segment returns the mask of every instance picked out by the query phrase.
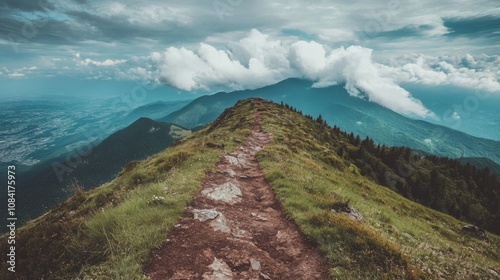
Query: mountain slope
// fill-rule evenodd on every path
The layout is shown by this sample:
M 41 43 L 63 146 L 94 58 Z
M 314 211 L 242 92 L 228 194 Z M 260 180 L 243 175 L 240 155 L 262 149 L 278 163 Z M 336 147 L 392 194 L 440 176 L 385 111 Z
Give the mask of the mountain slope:
M 172 113 L 160 120 L 168 122 L 177 123 L 186 127 L 192 127 L 211 122 L 226 108 L 232 106 L 239 100 L 252 97 L 260 97 L 276 102 L 283 102 L 293 106 L 305 114 L 316 116 L 320 114 L 331 126 L 335 125 L 346 131 L 355 133 L 363 137 L 370 136 L 375 142 L 391 146 L 406 146 L 411 148 L 425 151 L 436 155 L 454 158 L 464 157 L 487 157 L 500 164 L 500 142 L 492 140 L 474 137 L 459 131 L 420 120 L 412 120 L 374 103 L 350 96 L 342 86 L 334 86 L 326 88 L 311 88 L 311 82 L 295 79 L 288 79 L 274 85 L 254 90 L 237 91 L 229 93 L 222 92 L 209 96 L 200 97 L 178 111 Z
M 112 134 L 94 147 L 90 146 L 82 147 L 61 157 L 50 160 L 35 167 L 19 176 L 18 187 L 20 220 L 36 217 L 67 198 L 76 185 L 84 189 L 90 189 L 114 178 L 127 163 L 134 160 L 139 160 L 156 153 L 171 145 L 177 139 L 189 135 L 190 131 L 175 125 L 158 122 L 145 118 L 140 118 L 129 126 Z
M 29 223 L 17 232 L 18 277 L 27 279 L 50 278 L 85 278 L 92 279 L 143 278 L 143 268 L 151 260 L 152 252 L 163 244 L 168 244 L 166 233 L 182 226 L 183 221 L 192 220 L 185 208 L 199 191 L 203 178 L 218 171 L 213 168 L 220 158 L 235 151 L 251 133 L 251 126 L 256 112 L 262 113 L 262 130 L 271 136 L 271 142 L 257 153 L 257 159 L 285 215 L 293 221 L 301 232 L 327 256 L 329 270 L 335 279 L 439 279 L 493 279 L 500 270 L 500 237 L 486 232 L 488 241 L 462 230 L 464 223 L 449 216 L 422 206 L 375 182 L 370 175 L 362 175 L 368 169 L 362 166 L 349 154 L 363 151 L 362 146 L 370 147 L 363 152 L 376 157 L 368 140 L 364 142 L 332 128 L 325 127 L 322 120 L 314 121 L 282 106 L 255 99 L 240 102 L 233 108 L 227 110 L 208 127 L 192 135 L 154 156 L 140 162 L 127 165 L 112 182 L 86 192 L 79 192 L 45 215 Z M 8 280 L 6 254 L 2 254 L 0 276 Z M 436 172 L 444 177 L 452 167 L 453 163 L 443 162 Z M 433 161 L 429 160 L 419 168 L 434 169 Z M 401 152 L 398 148 L 384 148 L 387 154 Z M 6 251 L 5 237 L 0 249 Z M 244 270 L 251 267 L 234 265 Z M 254 236 L 255 241 L 263 236 Z
M 258 279 L 265 276 L 272 279 L 292 279 L 303 278 L 306 274 L 308 279 L 326 280 L 330 278 L 326 259 L 315 248 L 282 213 L 270 186 L 266 181 L 256 158 L 256 153 L 270 142 L 270 135 L 262 131 L 262 113 L 258 111 L 251 114 L 251 133 L 236 150 L 223 156 L 214 168 L 216 172 L 208 174 L 203 178 L 201 190 L 194 198 L 184 215 L 189 216 L 193 215 L 196 219 L 184 219 L 168 237 L 168 243 L 153 254 L 153 259 L 145 270 L 146 274 L 153 280 L 159 280 L 180 278 L 185 279 L 196 279 L 202 277 L 207 279 L 221 278 L 216 266 L 227 268 L 222 272 L 226 279 Z M 203 222 L 207 214 L 218 215 L 214 220 Z M 258 107 L 263 109 L 262 102 L 256 102 Z M 249 263 L 252 269 L 244 269 Z M 283 251 L 276 248 L 288 248 Z M 229 249 L 229 254 L 223 254 Z
M 181 100 L 177 101 L 159 101 L 144 105 L 136 108 L 128 114 L 125 118 L 127 120 L 131 123 L 136 120 L 142 117 L 146 117 L 151 119 L 155 119 L 163 117 L 168 112 L 174 112 L 180 109 L 186 105 L 190 103 L 191 100 Z

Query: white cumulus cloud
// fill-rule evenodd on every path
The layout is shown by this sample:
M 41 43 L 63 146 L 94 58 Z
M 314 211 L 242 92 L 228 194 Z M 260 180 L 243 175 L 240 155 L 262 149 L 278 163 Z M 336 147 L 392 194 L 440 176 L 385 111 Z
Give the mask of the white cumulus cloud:
M 125 63 L 126 61 L 127 60 L 121 59 L 116 60 L 108 59 L 107 59 L 103 61 L 92 60 L 92 59 L 87 58 L 79 62 L 83 65 L 87 65 L 85 66 L 92 65 L 106 67 L 113 66 Z
M 328 52 L 324 46 L 316 42 L 296 41 L 290 45 L 271 39 L 254 28 L 247 37 L 236 42 L 230 43 L 226 50 L 221 50 L 203 42 L 194 50 L 183 47 L 169 47 L 163 52 L 155 52 L 150 55 L 151 62 L 157 67 L 160 81 L 184 90 L 209 89 L 216 87 L 224 87 L 232 89 L 239 89 L 256 88 L 271 84 L 290 77 L 296 77 L 305 78 L 315 82 L 314 87 L 324 87 L 337 84 L 343 84 L 351 95 L 365 98 L 402 114 L 413 115 L 424 117 L 433 115 L 421 102 L 413 98 L 410 93 L 403 89 L 392 79 L 381 74 L 381 66 L 372 61 L 372 50 L 357 46 L 334 49 Z
M 324 71 L 326 64 L 326 52 L 323 46 L 320 43 L 312 42 L 299 41 L 292 44 L 289 51 L 289 59 L 292 67 L 296 69 L 306 77 L 315 80 L 319 79 L 320 73 Z
M 21 78 L 25 76 L 25 74 L 24 73 L 14 72 L 13 73 L 9 73 L 8 76 L 10 78 Z
M 412 55 L 397 59 L 388 65 L 373 61 L 372 49 L 357 46 L 343 47 L 332 49 L 317 42 L 299 40 L 282 42 L 254 29 L 247 36 L 237 41 L 228 42 L 222 49 L 206 43 L 200 43 L 198 47 L 193 49 L 182 47 L 169 47 L 165 51 L 152 53 L 149 58 L 156 69 L 160 81 L 185 90 L 222 88 L 231 89 L 252 89 L 272 84 L 284 79 L 293 77 L 304 78 L 314 82 L 314 87 L 325 87 L 342 83 L 351 95 L 364 98 L 402 114 L 424 117 L 431 117 L 435 115 L 400 85 L 402 83 L 412 83 L 430 85 L 451 85 L 500 93 L 500 84 L 497 79 L 500 74 L 500 56 L 478 56 L 466 55 L 462 57 L 434 57 L 422 55 Z
M 90 72 L 93 77 L 145 80 L 159 82 L 187 91 L 202 90 L 230 90 L 253 89 L 273 84 L 288 78 L 300 78 L 312 81 L 314 87 L 326 87 L 334 85 L 343 85 L 350 95 L 365 99 L 402 114 L 421 117 L 434 117 L 433 113 L 400 85 L 408 83 L 433 86 L 449 85 L 500 93 L 500 55 L 470 55 L 437 57 L 420 54 L 413 54 L 392 58 L 388 61 L 375 60 L 372 49 L 356 45 L 335 48 L 313 40 L 305 41 L 296 36 L 280 35 L 275 33 L 265 34 L 256 29 L 251 29 L 247 34 L 235 39 L 236 35 L 220 40 L 208 38 L 196 45 L 183 45 L 170 46 L 162 51 L 152 52 L 145 56 L 132 56 L 125 59 L 107 59 L 85 58 L 78 52 L 72 53 L 76 71 Z M 27 68 L 22 71 L 14 71 L 28 75 L 31 70 Z M 5 75 L 9 75 L 8 69 L 4 69 Z
M 492 92 L 500 92 L 500 84 L 498 80 L 500 73 L 500 55 L 488 56 L 484 55 L 475 57 L 467 53 L 464 57 L 454 58 L 456 57 L 436 57 L 420 55 L 408 57 L 404 57 L 393 66 L 384 68 L 384 75 L 392 77 L 398 82 L 407 82 L 431 85 L 450 85 Z
M 283 71 L 290 67 L 280 69 L 280 64 L 288 61 L 279 57 L 281 53 L 274 53 L 270 50 L 275 46 L 280 46 L 279 43 L 268 41 L 266 36 L 255 30 L 249 35 L 257 40 L 243 40 L 234 45 L 235 53 L 228 50 L 219 50 L 209 44 L 201 43 L 197 49 L 191 50 L 184 48 L 169 47 L 163 53 L 155 52 L 150 55 L 151 62 L 157 66 L 161 81 L 178 88 L 186 90 L 205 89 L 221 86 L 237 89 L 253 88 L 274 83 L 285 77 Z

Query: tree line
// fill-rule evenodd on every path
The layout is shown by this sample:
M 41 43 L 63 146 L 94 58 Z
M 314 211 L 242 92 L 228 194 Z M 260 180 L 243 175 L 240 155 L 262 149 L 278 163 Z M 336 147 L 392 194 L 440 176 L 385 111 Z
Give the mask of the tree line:
M 393 147 L 377 144 L 369 137 L 362 139 L 356 134 L 343 132 L 338 126 L 330 127 L 320 114 L 316 119 L 308 115 L 304 116 L 315 122 L 315 137 L 327 145 L 343 159 L 356 165 L 362 175 L 381 185 L 388 187 L 405 197 L 431 208 L 450 215 L 458 219 L 477 225 L 500 235 L 500 180 L 488 169 L 480 169 L 471 164 L 461 164 L 458 160 L 440 157 L 413 150 L 406 147 Z M 302 115 L 302 112 L 285 103 L 280 105 Z

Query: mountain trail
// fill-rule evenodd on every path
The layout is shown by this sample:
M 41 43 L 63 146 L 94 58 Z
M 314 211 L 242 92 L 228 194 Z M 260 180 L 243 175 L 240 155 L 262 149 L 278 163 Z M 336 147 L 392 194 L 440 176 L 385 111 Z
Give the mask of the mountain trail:
M 294 223 L 286 219 L 270 187 L 264 179 L 264 175 L 256 159 L 256 153 L 264 146 L 270 142 L 270 136 L 261 131 L 262 118 L 260 112 L 256 112 L 252 128 L 252 132 L 246 143 L 241 146 L 234 152 L 223 156 L 216 166 L 217 173 L 207 174 L 202 184 L 202 190 L 186 210 L 183 218 L 170 233 L 165 245 L 153 253 L 152 261 L 145 269 L 146 274 L 154 279 L 330 279 L 325 258 L 321 256 L 313 245 L 307 242 Z

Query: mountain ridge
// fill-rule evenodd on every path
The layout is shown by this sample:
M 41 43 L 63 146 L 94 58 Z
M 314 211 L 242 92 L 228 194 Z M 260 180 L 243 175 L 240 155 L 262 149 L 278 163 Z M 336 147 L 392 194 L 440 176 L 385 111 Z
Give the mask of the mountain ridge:
M 439 156 L 444 156 L 453 158 L 466 157 L 487 157 L 500 164 L 500 142 L 493 140 L 471 136 L 465 133 L 421 120 L 412 120 L 379 105 L 355 97 L 349 96 L 343 87 L 337 86 L 326 88 L 311 88 L 312 83 L 304 80 L 296 79 L 287 79 L 276 84 L 253 90 L 244 90 L 232 92 L 221 92 L 208 96 L 203 96 L 194 100 L 183 108 L 158 120 L 180 124 L 189 127 L 207 124 L 215 119 L 226 108 L 234 105 L 238 100 L 252 97 L 263 98 L 279 103 L 284 102 L 307 114 L 315 116 L 321 115 L 329 124 L 338 126 L 345 131 L 353 132 L 363 137 L 370 136 L 375 142 L 391 146 L 407 146 L 414 149 L 423 150 Z
M 138 107 L 131 111 L 125 118 L 126 120 L 130 120 L 132 124 L 132 122 L 142 117 L 146 117 L 152 119 L 156 119 L 162 117 L 165 113 L 165 111 L 169 112 L 173 112 L 179 110 L 190 102 L 190 100 L 177 100 L 175 101 L 158 101 L 146 104 Z
M 298 228 L 328 259 L 328 267 L 332 277 L 345 279 L 360 278 L 422 279 L 435 278 L 469 279 L 473 276 L 488 280 L 500 271 L 500 236 L 486 232 L 487 240 L 461 230 L 465 223 L 414 202 L 375 182 L 376 178 L 370 175 L 370 166 L 361 165 L 371 156 L 385 154 L 388 159 L 394 154 L 396 171 L 401 163 L 397 159 L 399 154 L 412 153 L 409 149 L 381 147 L 375 145 L 368 139 L 362 140 L 350 134 L 338 132 L 338 127 L 328 128 L 320 118 L 305 117 L 283 106 L 256 99 L 239 101 L 235 107 L 226 110 L 209 126 L 179 141 L 174 145 L 147 159 L 127 165 L 113 181 L 88 191 L 79 191 L 69 199 L 43 216 L 29 223 L 18 231 L 18 258 L 19 278 L 118 278 L 122 277 L 143 278 L 144 267 L 151 259 L 152 250 L 168 243 L 168 233 L 192 217 L 183 215 L 192 198 L 199 192 L 202 179 L 208 174 L 217 173 L 214 167 L 221 157 L 236 150 L 251 133 L 252 115 L 259 110 L 263 117 L 262 131 L 271 134 L 271 142 L 257 153 L 257 160 L 284 213 Z M 417 166 L 424 174 L 417 172 L 412 175 L 424 178 L 426 170 L 436 170 L 436 178 L 455 168 L 454 161 L 434 161 L 423 158 Z M 353 219 L 348 213 L 356 211 L 362 216 L 362 220 Z M 2 276 L 6 271 L 6 256 L 2 255 Z M 454 178 L 450 175 L 444 178 L 447 182 Z M 1 251 L 8 245 L 0 243 Z M 471 170 L 472 179 L 477 171 Z

